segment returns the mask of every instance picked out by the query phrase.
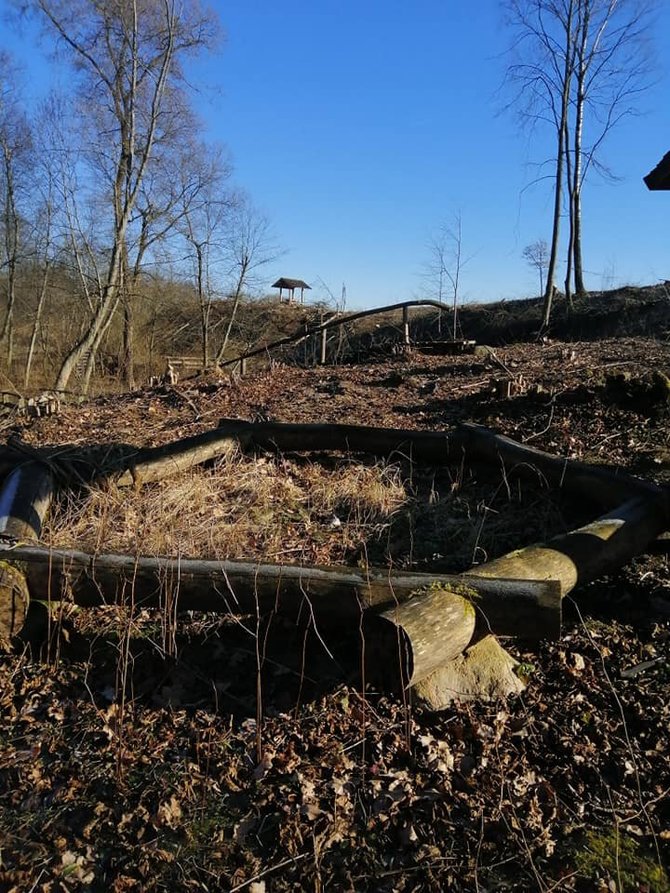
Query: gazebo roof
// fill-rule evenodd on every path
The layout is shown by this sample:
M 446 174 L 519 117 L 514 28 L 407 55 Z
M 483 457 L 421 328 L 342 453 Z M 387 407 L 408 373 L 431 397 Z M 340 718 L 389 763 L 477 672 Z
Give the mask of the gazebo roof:
M 302 280 L 282 277 L 275 282 L 272 287 L 274 288 L 287 289 L 306 289 L 311 290 L 311 287 L 307 283 Z
M 643 178 L 645 183 L 650 190 L 670 190 L 670 152 L 668 152 L 654 169 L 648 175 Z

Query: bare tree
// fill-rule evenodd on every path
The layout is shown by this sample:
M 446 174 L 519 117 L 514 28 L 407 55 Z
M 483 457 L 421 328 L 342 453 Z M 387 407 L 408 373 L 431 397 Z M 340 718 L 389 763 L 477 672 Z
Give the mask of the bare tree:
M 574 269 L 574 286 L 577 294 L 584 293 L 582 249 L 582 187 L 592 165 L 602 172 L 609 173 L 599 159 L 599 150 L 611 130 L 625 117 L 637 113 L 639 96 L 650 85 L 651 63 L 649 48 L 651 17 L 655 4 L 646 0 L 578 0 L 576 54 L 572 92 L 572 178 L 569 184 L 571 230 L 571 252 Z
M 270 222 L 267 218 L 253 206 L 249 198 L 244 193 L 240 193 L 229 217 L 229 227 L 225 244 L 225 251 L 227 258 L 229 287 L 226 292 L 232 304 L 229 318 L 223 340 L 216 357 L 216 363 L 221 362 L 225 354 L 241 299 L 244 295 L 258 286 L 261 269 L 281 256 L 281 251 L 277 246 Z
M 433 299 L 442 302 L 451 301 L 453 309 L 452 326 L 452 336 L 455 341 L 457 334 L 457 316 L 460 294 L 461 276 L 463 269 L 472 258 L 463 256 L 462 216 L 460 211 L 453 216 L 452 222 L 443 222 L 428 240 L 428 260 L 423 272 L 423 276 L 428 294 Z
M 2 235 L 0 266 L 5 271 L 6 297 L 5 313 L 0 332 L 0 342 L 5 343 L 7 367 L 11 367 L 13 355 L 14 313 L 16 304 L 17 280 L 21 251 L 24 219 L 21 212 L 22 199 L 26 199 L 26 182 L 32 162 L 30 125 L 17 97 L 17 71 L 7 53 L 0 53 L 0 204 Z
M 226 234 L 230 224 L 229 218 L 235 211 L 235 198 L 225 189 L 225 183 L 230 174 L 230 170 L 220 150 L 202 145 L 199 150 L 197 167 L 188 179 L 196 178 L 198 190 L 184 189 L 179 228 L 189 248 L 189 252 L 200 313 L 201 341 L 203 366 L 207 368 L 210 358 L 210 327 L 211 313 L 214 300 L 222 296 L 222 283 L 224 275 Z
M 522 252 L 522 256 L 530 266 L 537 270 L 539 277 L 539 293 L 541 296 L 544 292 L 544 271 L 548 269 L 549 259 L 549 249 L 547 243 L 544 239 L 539 239 L 525 247 Z
M 572 272 L 577 293 L 583 292 L 581 193 L 589 167 L 605 168 L 598 160 L 598 153 L 606 136 L 622 118 L 635 111 L 635 100 L 647 84 L 650 68 L 646 46 L 653 0 L 506 0 L 508 22 L 513 32 L 512 55 L 506 79 L 514 91 L 510 105 L 517 109 L 523 122 L 531 126 L 549 125 L 556 136 L 556 156 L 552 159 L 554 191 L 552 235 L 544 297 L 543 326 L 549 323 L 559 250 L 561 217 L 563 212 L 563 188 L 567 185 L 570 223 L 566 293 L 570 297 Z
M 39 185 L 40 205 L 37 210 L 34 226 L 34 258 L 36 269 L 40 271 L 37 300 L 32 323 L 32 328 L 24 371 L 24 387 L 29 386 L 34 357 L 43 314 L 47 299 L 49 280 L 54 259 L 54 219 L 56 215 L 55 203 L 56 199 L 55 185 L 52 171 L 45 167 L 39 173 Z
M 576 57 L 576 6 L 581 0 L 507 0 L 508 23 L 513 32 L 512 60 L 508 68 L 506 78 L 513 91 L 511 106 L 517 110 L 524 125 L 534 127 L 543 123 L 549 125 L 555 133 L 556 153 L 552 161 L 554 194 L 551 243 L 545 287 L 542 326 L 548 325 L 552 308 L 559 249 L 566 149 L 569 135 L 570 92 Z
M 211 44 L 216 34 L 216 23 L 211 13 L 202 10 L 196 0 L 183 5 L 171 0 L 111 0 L 102 4 L 89 0 L 30 0 L 28 6 L 38 13 L 48 30 L 57 37 L 68 52 L 80 79 L 80 86 L 85 102 L 81 104 L 82 115 L 88 116 L 83 124 L 94 147 L 89 159 L 92 165 L 94 156 L 104 177 L 108 177 L 109 212 L 108 216 L 109 246 L 100 299 L 86 329 L 63 361 L 55 383 L 58 389 L 65 389 L 78 363 L 95 354 L 119 302 L 124 273 L 128 234 L 143 183 L 163 135 L 172 131 L 174 118 L 182 95 L 178 87 L 181 76 L 180 62 L 186 55 L 196 53 Z

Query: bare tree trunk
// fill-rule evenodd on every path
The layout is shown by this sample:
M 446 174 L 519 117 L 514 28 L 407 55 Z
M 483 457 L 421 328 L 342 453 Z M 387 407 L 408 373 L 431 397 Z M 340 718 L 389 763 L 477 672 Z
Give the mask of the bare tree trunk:
M 34 318 L 30 342 L 26 360 L 24 379 L 24 387 L 28 387 L 39 329 L 46 298 L 50 268 L 48 257 L 45 262 L 37 305 Z
M 134 367 L 134 313 L 133 300 L 129 290 L 125 290 L 123 302 L 124 323 L 123 330 L 122 361 L 121 366 L 122 380 L 127 390 L 132 390 L 135 388 Z
M 568 146 L 568 142 L 566 139 L 566 181 L 568 193 L 569 221 L 568 249 L 567 251 L 565 280 L 564 284 L 566 299 L 569 308 L 572 309 L 573 305 L 572 292 L 572 282 L 573 256 L 575 236 L 575 229 L 574 224 L 575 216 L 574 214 L 575 204 L 574 184 L 572 176 L 572 165 L 570 152 Z
M 582 167 L 582 145 L 585 95 L 584 94 L 584 81 L 585 73 L 580 63 L 580 68 L 578 76 L 574 144 L 575 159 L 573 179 L 572 220 L 575 293 L 579 296 L 585 293 L 583 274 L 582 249 L 581 205 Z
M 225 354 L 229 341 L 234 322 L 241 299 L 249 268 L 251 257 L 245 253 L 241 260 L 239 271 L 233 295 L 233 305 L 228 323 L 222 344 L 217 354 L 216 360 L 217 364 L 221 362 Z
M 2 138 L 2 146 L 4 173 L 5 199 L 4 235 L 7 271 L 7 304 L 2 329 L 0 333 L 0 342 L 6 342 L 6 359 L 8 371 L 10 370 L 13 357 L 13 318 L 16 296 L 16 273 L 18 254 L 18 245 L 19 223 L 15 200 L 14 175 L 12 153 L 10 146 Z
M 562 75 L 560 115 L 557 130 L 557 149 L 552 237 L 549 263 L 546 280 L 542 318 L 542 328 L 548 326 L 552 309 L 556 271 L 559 247 L 563 181 L 564 171 L 564 158 L 566 150 L 570 92 L 570 84 L 573 66 L 572 28 L 573 4 L 571 0 L 568 9 L 564 28 L 566 38 L 564 63 Z
M 82 393 L 87 394 L 89 390 L 92 376 L 95 369 L 95 363 L 101 346 L 107 334 L 115 314 L 118 307 L 119 299 L 117 298 L 110 311 L 106 319 L 101 323 L 87 357 L 84 377 L 82 383 Z
M 566 121 L 562 120 L 559 130 L 559 135 L 557 145 L 557 156 L 555 182 L 555 188 L 552 235 L 549 264 L 546 280 L 541 324 L 543 328 L 548 326 L 551 314 L 555 287 L 555 280 L 559 246 L 562 199 L 564 154 L 565 150 L 565 129 Z

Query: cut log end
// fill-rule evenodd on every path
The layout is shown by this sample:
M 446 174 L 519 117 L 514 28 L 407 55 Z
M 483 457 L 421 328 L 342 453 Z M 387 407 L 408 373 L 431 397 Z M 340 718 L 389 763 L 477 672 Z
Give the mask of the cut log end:
M 379 614 L 370 613 L 364 617 L 363 626 L 365 650 L 366 680 L 389 691 L 398 692 L 424 678 L 441 665 L 459 655 L 470 642 L 474 633 L 476 618 L 472 602 L 465 595 L 467 588 L 463 583 L 452 586 L 437 586 L 415 593 L 410 599 Z
M 0 644 L 7 644 L 13 636 L 17 635 L 23 627 L 27 615 L 30 598 L 26 579 L 21 570 L 5 561 L 0 561 Z
M 479 641 L 454 660 L 444 664 L 412 688 L 414 695 L 428 708 L 436 711 L 446 709 L 455 702 L 474 700 L 491 701 L 520 693 L 526 686 L 516 671 L 518 663 L 499 643 L 494 637 L 489 635 Z

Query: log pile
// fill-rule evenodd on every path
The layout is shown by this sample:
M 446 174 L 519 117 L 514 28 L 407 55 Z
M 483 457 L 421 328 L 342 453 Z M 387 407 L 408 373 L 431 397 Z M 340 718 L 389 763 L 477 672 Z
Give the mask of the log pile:
M 0 473 L 7 474 L 0 492 L 0 537 L 4 546 L 0 568 L 0 639 L 7 640 L 21 630 L 30 598 L 49 601 L 67 598 L 86 606 L 117 603 L 175 611 L 191 610 L 218 611 L 235 615 L 280 613 L 331 628 L 360 629 L 366 680 L 392 691 L 410 690 L 436 710 L 459 697 L 492 697 L 521 689 L 512 659 L 498 643 L 495 635 L 534 639 L 559 636 L 562 598 L 579 585 L 618 568 L 644 549 L 670 526 L 667 490 L 611 468 L 598 468 L 547 454 L 468 423 L 448 432 L 420 432 L 346 425 L 298 425 L 222 420 L 216 429 L 160 448 L 121 451 L 91 460 L 90 452 L 80 456 L 49 450 L 27 450 L 10 445 L 0 449 Z M 602 506 L 604 514 L 592 523 L 541 545 L 529 546 L 455 576 L 396 572 L 384 568 L 313 567 L 233 561 L 174 560 L 47 549 L 37 544 L 57 479 L 62 488 L 108 479 L 123 487 L 159 480 L 239 449 L 364 452 L 378 456 L 402 455 L 433 466 L 455 461 L 494 463 L 507 477 L 539 475 L 551 485 L 585 495 Z

